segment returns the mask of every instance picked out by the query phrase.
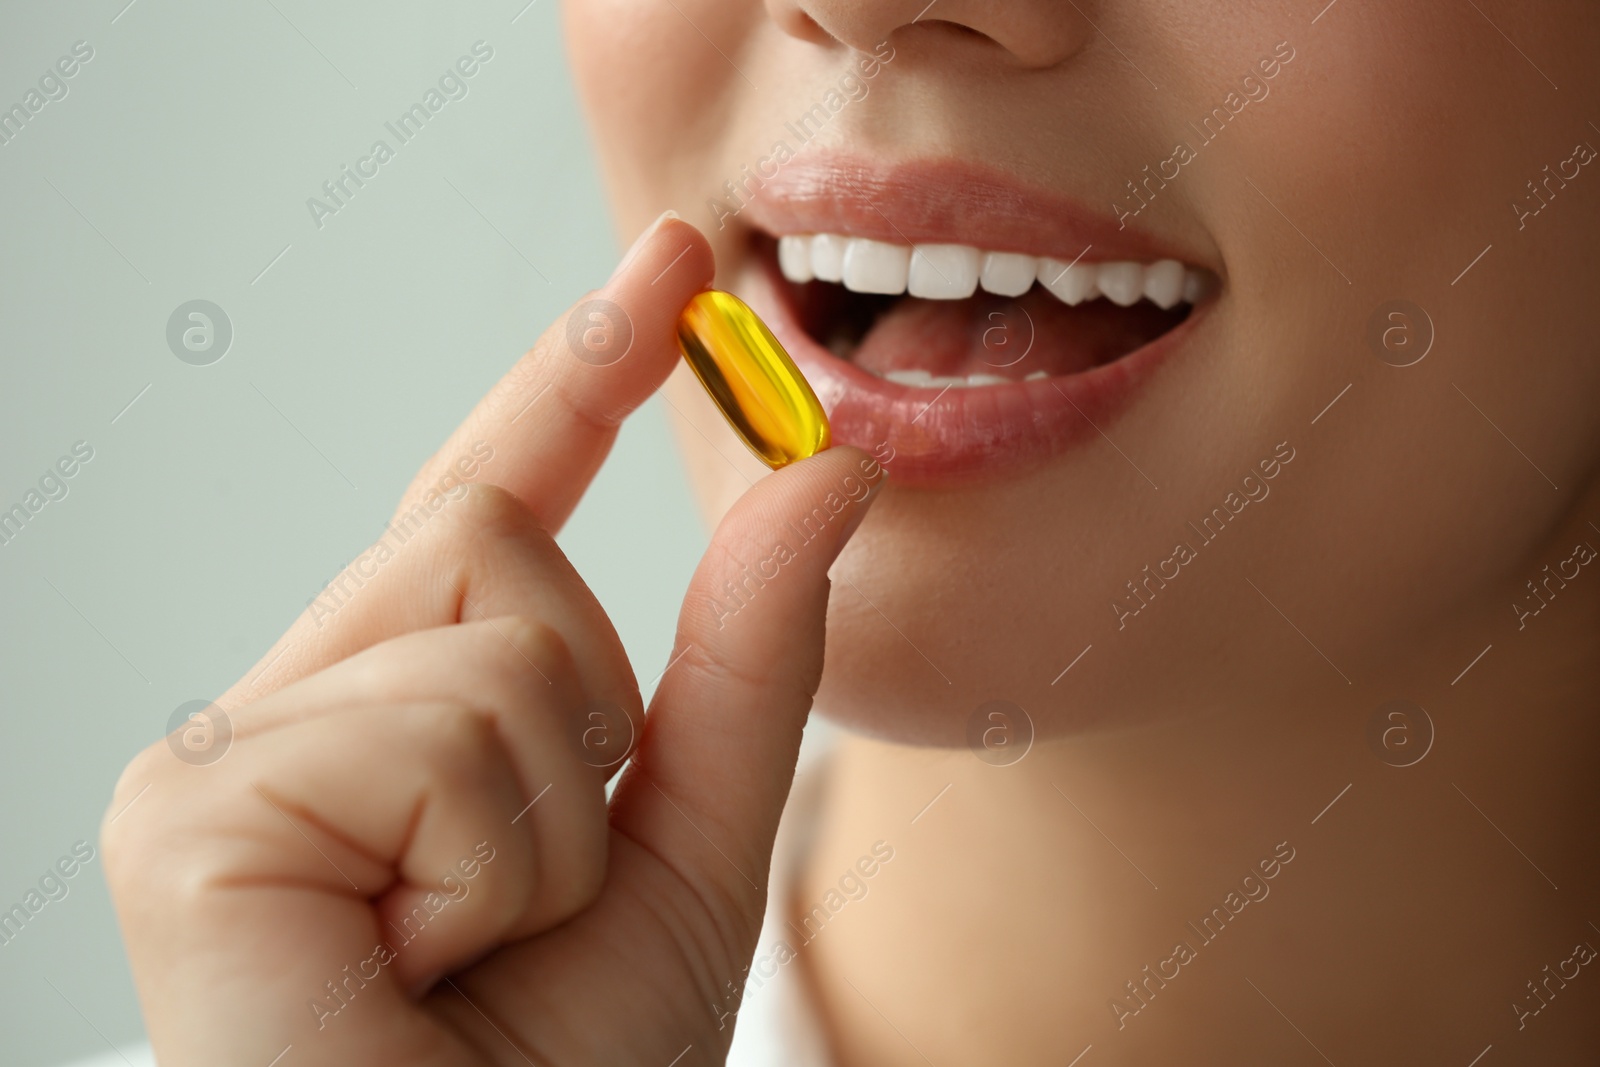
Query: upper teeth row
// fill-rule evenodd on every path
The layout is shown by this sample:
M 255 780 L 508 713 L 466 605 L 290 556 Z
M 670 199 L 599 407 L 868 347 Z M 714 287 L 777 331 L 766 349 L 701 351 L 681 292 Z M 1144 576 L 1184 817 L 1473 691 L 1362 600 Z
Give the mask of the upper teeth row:
M 1070 306 L 1101 295 L 1122 306 L 1130 306 L 1144 297 L 1166 310 L 1181 302 L 1194 303 L 1205 293 L 1206 275 L 1169 258 L 1148 264 L 1125 261 L 1092 262 L 1066 261 L 1007 252 L 988 252 L 960 244 L 897 245 L 865 238 L 823 233 L 780 237 L 778 244 L 779 266 L 786 279 L 800 284 L 815 279 L 838 283 L 855 292 L 894 295 L 905 293 L 925 299 L 963 299 L 972 295 L 980 283 L 985 291 L 1004 296 L 1019 296 L 1036 281 Z

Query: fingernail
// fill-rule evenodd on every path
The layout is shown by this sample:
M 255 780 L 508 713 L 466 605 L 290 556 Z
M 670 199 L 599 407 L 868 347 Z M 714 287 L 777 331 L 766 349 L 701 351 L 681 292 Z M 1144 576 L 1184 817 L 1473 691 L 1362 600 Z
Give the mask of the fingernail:
M 621 259 L 608 280 L 607 285 L 615 281 L 638 253 L 666 220 L 681 218 L 674 210 L 668 209 L 659 216 L 639 235 Z

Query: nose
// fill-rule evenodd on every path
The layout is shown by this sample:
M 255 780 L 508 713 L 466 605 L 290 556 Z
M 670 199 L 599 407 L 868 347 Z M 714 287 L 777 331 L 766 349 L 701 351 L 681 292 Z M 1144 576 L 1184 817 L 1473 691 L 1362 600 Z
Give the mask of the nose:
M 1063 4 L 1056 0 L 766 0 L 767 10 L 778 26 L 793 36 L 820 44 L 836 41 L 859 51 L 871 51 L 888 39 L 895 45 L 917 45 L 947 53 L 977 49 L 1009 55 L 1014 63 L 1028 69 L 1044 69 L 1063 62 L 1081 50 L 1095 31 L 1082 6 L 1092 6 L 1093 0 Z

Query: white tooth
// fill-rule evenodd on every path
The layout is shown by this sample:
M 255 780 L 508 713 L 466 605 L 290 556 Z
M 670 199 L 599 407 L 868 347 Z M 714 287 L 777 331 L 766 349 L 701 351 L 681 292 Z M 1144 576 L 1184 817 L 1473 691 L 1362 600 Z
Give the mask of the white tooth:
M 965 378 L 953 376 L 934 376 L 929 383 L 929 387 L 942 388 L 957 388 L 966 387 L 968 383 Z
M 846 288 L 854 292 L 893 295 L 903 293 L 907 284 L 911 249 L 903 245 L 896 245 L 865 238 L 849 238 L 846 244 L 843 260 L 842 282 Z
M 1098 283 L 1102 294 L 1120 306 L 1127 307 L 1140 300 L 1144 294 L 1144 268 L 1140 263 L 1122 261 L 1101 263 Z
M 1150 265 L 1145 271 L 1143 295 L 1163 309 L 1169 309 L 1176 305 L 1182 297 L 1185 279 L 1185 271 L 1183 265 L 1176 260 L 1165 259 Z
M 991 252 L 984 256 L 981 271 L 980 282 L 985 291 L 1004 296 L 1018 296 L 1026 292 L 1032 285 L 1037 273 L 1038 261 L 1034 256 L 1011 253 Z
M 930 372 L 920 369 L 907 369 L 903 370 L 892 370 L 885 372 L 882 376 L 887 380 L 910 387 L 927 387 L 932 378 Z
M 928 299 L 963 299 L 972 295 L 977 288 L 980 254 L 976 248 L 955 244 L 918 244 L 913 247 L 909 268 L 907 290 L 911 296 Z
M 782 275 L 790 282 L 803 283 L 810 281 L 815 276 L 812 267 L 811 240 L 809 236 L 790 235 L 781 237 L 778 241 L 778 261 Z
M 1038 261 L 1038 280 L 1056 297 L 1069 305 L 1076 305 L 1099 294 L 1098 281 L 1100 265 L 1080 263 L 1072 264 L 1045 257 Z
M 1206 276 L 1199 271 L 1189 270 L 1185 275 L 1182 299 L 1189 304 L 1197 303 L 1204 297 L 1209 286 Z
M 815 234 L 810 240 L 810 255 L 812 272 L 817 279 L 837 283 L 842 280 L 843 260 L 847 239 L 837 234 Z
M 1029 373 L 1024 379 L 1025 381 L 1042 380 L 1048 377 L 1048 373 L 1042 370 Z
M 1001 376 L 983 373 L 973 373 L 966 378 L 968 386 L 983 386 L 1008 384 L 1011 380 Z

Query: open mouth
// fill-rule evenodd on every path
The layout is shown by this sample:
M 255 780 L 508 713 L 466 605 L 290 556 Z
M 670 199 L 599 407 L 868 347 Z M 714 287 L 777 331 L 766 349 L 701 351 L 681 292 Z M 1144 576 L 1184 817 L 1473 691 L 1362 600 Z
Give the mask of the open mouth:
M 798 322 L 812 340 L 837 357 L 870 374 L 904 386 L 920 388 L 980 388 L 1081 373 L 1128 355 L 1178 327 L 1208 290 L 1208 274 L 1168 258 L 1150 263 L 1065 261 L 1010 252 L 993 252 L 958 244 L 906 245 L 828 233 L 756 238 L 763 258 L 775 257 Z
M 745 206 L 749 248 L 731 285 L 761 314 L 800 367 L 828 412 L 834 441 L 872 451 L 899 485 L 944 488 L 1007 477 L 1102 436 L 1158 366 L 1206 320 L 1222 288 L 1218 275 L 1179 249 L 1094 212 L 1052 190 L 1025 185 L 988 167 L 955 160 L 925 160 L 883 166 L 857 159 L 822 157 L 791 163 Z M 959 243 L 981 233 L 992 245 Z

